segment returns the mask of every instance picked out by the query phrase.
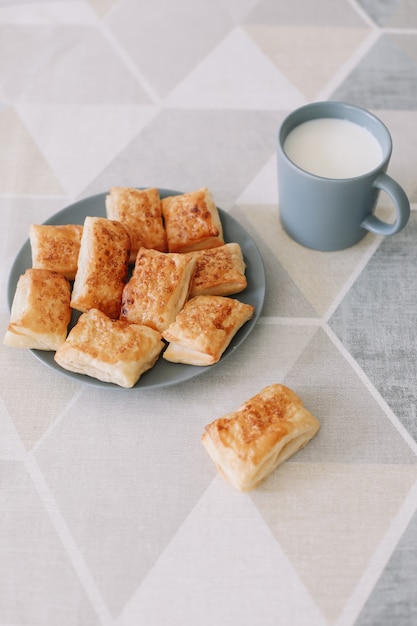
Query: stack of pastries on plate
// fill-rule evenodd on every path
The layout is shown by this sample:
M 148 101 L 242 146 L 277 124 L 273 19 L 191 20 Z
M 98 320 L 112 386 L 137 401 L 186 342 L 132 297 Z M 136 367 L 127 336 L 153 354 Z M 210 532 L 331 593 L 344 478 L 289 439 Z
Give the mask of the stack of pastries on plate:
M 152 368 L 160 357 L 170 362 L 209 366 L 219 360 L 235 334 L 253 316 L 254 307 L 229 296 L 242 292 L 247 285 L 244 259 L 238 243 L 225 243 L 220 215 L 210 192 L 206 187 L 193 192 L 161 198 L 158 190 L 115 187 L 105 197 L 104 217 L 86 216 L 84 225 L 31 225 L 29 235 L 33 264 L 18 280 L 4 343 L 10 346 L 55 351 L 54 359 L 63 368 L 127 388 L 133 387 L 144 372 Z M 72 310 L 80 312 L 78 320 L 68 333 Z

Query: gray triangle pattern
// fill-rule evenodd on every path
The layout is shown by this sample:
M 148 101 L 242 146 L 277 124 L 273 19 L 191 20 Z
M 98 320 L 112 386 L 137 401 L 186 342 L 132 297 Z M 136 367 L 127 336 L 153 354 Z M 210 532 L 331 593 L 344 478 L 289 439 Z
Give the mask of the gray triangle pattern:
M 121 45 L 152 87 L 156 94 L 166 96 L 176 84 L 188 74 L 194 66 L 210 52 L 234 26 L 234 21 L 224 2 L 218 1 L 197 3 L 192 0 L 183 0 L 180 11 L 171 0 L 155 0 L 146 22 L 142 18 L 142 4 L 132 0 L 126 0 L 117 5 L 113 11 L 106 17 L 106 23 Z M 210 19 L 214 7 L 216 11 L 216 20 Z M 160 46 L 162 38 L 164 45 Z
M 357 626 L 373 626 L 377 624 L 382 626 L 394 624 L 398 626 L 413 626 L 417 618 L 417 596 L 415 582 L 415 565 L 417 561 L 417 514 L 414 514 L 386 568 L 378 581 L 372 594 L 366 603 L 354 625 Z M 413 588 L 413 592 L 410 588 L 410 580 Z
M 397 236 L 384 240 L 360 276 L 328 322 L 330 326 L 357 361 L 371 381 L 383 396 L 388 398 L 392 409 L 402 422 L 413 438 L 417 441 L 416 409 L 417 399 L 415 382 L 417 378 L 417 356 L 409 361 L 407 367 L 398 366 L 406 356 L 416 352 L 417 340 L 417 316 L 414 291 L 408 287 L 414 283 L 414 269 L 417 263 L 417 253 L 415 242 L 417 231 L 417 219 L 413 212 L 409 225 Z M 380 307 L 382 293 L 384 306 Z M 384 275 L 384 281 L 376 278 Z M 403 303 L 400 310 L 397 302 Z M 409 276 L 404 276 L 404 272 L 409 272 Z
M 4 521 L 10 515 L 12 510 L 20 510 L 20 524 L 15 525 L 13 546 L 5 544 L 3 538 L 1 542 L 2 566 L 0 570 L 0 593 L 1 621 L 5 624 L 17 624 L 76 623 L 79 615 L 82 615 L 85 626 L 99 626 L 100 622 L 73 568 L 26 470 L 24 463 L 0 460 L 0 474 L 2 478 L 0 486 L 0 515 Z M 55 575 L 47 578 L 42 574 L 47 567 L 53 569 Z M 19 594 L 19 590 L 25 588 L 25 602 L 16 601 Z M 39 602 L 39 598 L 55 598 L 52 604 Z M 30 524 L 23 526 L 24 520 L 31 520 Z M 3 566 L 7 560 L 8 568 Z
M 234 201 L 275 151 L 275 138 L 281 117 L 279 113 L 266 111 L 260 116 L 251 111 L 216 111 L 212 110 L 186 111 L 173 109 L 161 111 L 145 129 L 132 140 L 82 193 L 82 197 L 99 192 L 115 184 L 129 186 L 154 186 L 185 191 L 207 186 L 211 189 L 217 202 L 221 207 L 223 199 Z M 219 167 L 227 171 L 227 177 L 219 177 Z M 222 154 L 222 164 L 218 162 L 217 154 Z M 240 158 L 244 152 L 245 159 Z
M 380 113 L 393 133 L 394 149 L 390 170 L 413 200 L 416 192 L 414 126 L 417 103 L 417 11 L 413 0 L 293 0 L 157 0 L 148 4 L 134 0 L 24 1 L 0 2 L 0 123 L 5 140 L 0 146 L 3 244 L 0 248 L 0 279 L 4 294 L 15 254 L 27 237 L 29 223 L 41 222 L 75 200 L 114 186 L 154 186 L 185 191 L 208 185 L 218 205 L 235 216 L 256 243 L 264 261 L 267 282 L 265 306 L 255 329 L 235 354 L 201 376 L 177 386 L 138 393 L 90 388 L 46 368 L 25 351 L 0 350 L 0 623 L 18 626 L 98 626 L 252 624 L 257 620 L 271 626 L 416 626 L 417 443 L 417 326 L 415 288 L 417 213 L 400 235 L 380 242 L 371 235 L 353 249 L 327 256 L 298 247 L 280 230 L 275 158 L 277 129 L 290 108 L 311 99 L 345 99 Z M 322 424 L 318 436 L 250 494 L 232 493 L 199 443 L 205 425 L 275 381 L 292 387 Z M 5 331 L 10 310 L 3 297 L 0 322 Z
M 318 415 L 323 427 L 320 434 L 297 458 L 297 462 L 304 461 L 314 462 L 319 449 L 319 457 L 324 462 L 391 464 L 399 463 L 403 464 L 416 463 L 415 455 L 386 416 L 383 410 L 370 393 L 351 366 L 322 329 L 319 329 L 285 379 L 286 385 L 301 390 L 306 405 L 313 414 Z M 325 398 L 317 393 L 318 389 L 329 390 Z M 343 432 L 344 449 L 337 444 Z M 316 363 L 315 367 L 311 369 L 311 363 Z
M 351 73 L 333 93 L 332 98 L 338 100 L 344 100 L 371 109 L 403 110 L 414 109 L 417 105 L 417 62 L 404 52 L 401 45 L 402 35 L 386 35 L 381 36 L 365 57 L 354 69 Z
M 417 23 L 412 0 L 387 0 L 381 3 L 377 0 L 357 0 L 359 4 L 379 26 L 390 27 L 415 28 Z
M 321 430 L 307 447 L 299 452 L 265 481 L 263 486 L 250 495 L 284 550 L 289 556 L 329 622 L 334 623 L 354 589 L 358 577 L 364 574 L 366 559 L 359 565 L 358 551 L 364 550 L 371 557 L 381 537 L 373 521 L 375 515 L 383 516 L 389 513 L 384 507 L 388 485 L 393 480 L 393 489 L 403 489 L 405 495 L 417 477 L 416 457 L 396 428 L 386 419 L 386 415 L 358 375 L 322 329 L 318 329 L 283 380 L 290 387 L 302 395 L 305 405 L 321 421 Z M 347 509 L 337 523 L 334 518 L 334 507 L 328 502 L 315 503 L 322 480 L 336 481 L 337 489 L 346 480 L 346 488 L 355 491 L 355 513 Z M 321 542 L 329 542 L 333 534 L 350 538 L 343 547 L 346 567 L 343 583 L 333 578 L 334 560 L 328 555 L 319 557 Z M 397 473 L 394 466 L 409 466 L 409 482 L 395 486 Z M 320 530 L 316 529 L 314 539 L 309 534 L 308 510 L 312 516 L 320 515 Z M 371 503 L 364 484 L 378 473 L 381 483 L 375 483 Z M 289 528 L 302 520 L 306 527 L 299 527 L 298 543 L 292 542 Z M 312 494 L 303 490 L 303 475 L 311 478 Z M 402 595 L 409 605 L 413 604 L 409 585 Z M 393 576 L 398 566 L 393 565 L 385 576 Z M 318 577 L 326 582 L 326 593 L 317 581 Z M 377 594 L 368 601 L 373 605 L 380 598 Z M 312 541 L 317 546 L 307 557 Z M 402 556 L 395 553 L 393 561 Z M 407 566 L 413 561 L 407 556 Z M 357 533 L 351 529 L 360 527 Z
M 213 478 L 216 469 L 205 462 L 204 450 L 193 443 L 199 439 L 204 425 L 198 420 L 190 420 L 188 430 L 180 432 L 167 407 L 175 412 L 178 404 L 182 405 L 184 389 L 145 394 L 146 412 L 138 412 L 137 397 L 124 395 L 122 415 L 120 411 L 121 398 L 118 392 L 103 395 L 98 391 L 87 388 L 36 451 L 36 459 L 72 534 L 76 540 L 112 614 L 116 616 L 138 586 Z M 95 476 L 95 481 L 74 482 L 71 469 L 74 462 L 81 465 L 86 476 Z M 106 527 L 106 542 L 96 541 L 95 537 L 103 532 Z M 91 456 L 91 438 L 97 442 L 97 452 Z M 198 464 L 199 470 L 192 480 L 189 471 Z M 176 470 L 175 487 L 170 479 L 173 465 Z M 178 466 L 178 450 L 187 451 Z M 108 439 L 108 428 L 114 429 L 114 439 Z M 187 412 L 193 413 L 193 408 L 188 400 Z M 84 516 L 89 516 L 89 525 L 85 525 Z M 155 436 L 158 440 L 158 450 L 154 447 Z M 155 525 L 155 515 L 160 521 Z M 123 483 L 123 490 L 117 487 Z M 200 402 L 196 393 L 196 403 Z
M 261 0 L 247 17 L 244 21 L 249 24 L 263 24 L 285 26 L 297 26 L 308 25 L 308 26 L 357 28 L 364 25 L 364 21 L 352 7 L 347 3 L 335 3 L 331 0 L 325 0 L 319 4 L 313 3 L 309 0 L 296 0 L 290 3 L 286 2 L 276 2 L 273 0 Z
M 385 2 L 381 3 L 376 0 L 357 0 L 360 5 L 369 15 L 376 23 L 382 26 L 386 25 L 400 4 L 401 0 L 386 0 Z

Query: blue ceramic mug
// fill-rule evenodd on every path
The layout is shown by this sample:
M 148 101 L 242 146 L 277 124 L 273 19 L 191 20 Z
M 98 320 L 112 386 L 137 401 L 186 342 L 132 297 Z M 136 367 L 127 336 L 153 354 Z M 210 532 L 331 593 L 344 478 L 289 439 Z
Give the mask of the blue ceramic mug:
M 368 231 L 381 235 L 391 235 L 397 233 L 407 224 L 410 213 L 409 201 L 402 187 L 386 173 L 392 150 L 392 140 L 388 130 L 382 121 L 365 109 L 343 102 L 327 101 L 309 104 L 295 110 L 285 118 L 279 129 L 277 158 L 280 219 L 284 229 L 295 241 L 309 248 L 324 251 L 340 250 L 358 243 Z M 394 223 L 383 222 L 374 213 L 380 191 L 388 193 L 394 205 L 396 214 Z M 328 148 L 326 140 L 334 144 Z M 368 162 L 361 163 L 365 157 L 369 158 Z M 338 164 L 342 170 L 333 169 Z M 325 153 L 332 148 L 334 152 Z

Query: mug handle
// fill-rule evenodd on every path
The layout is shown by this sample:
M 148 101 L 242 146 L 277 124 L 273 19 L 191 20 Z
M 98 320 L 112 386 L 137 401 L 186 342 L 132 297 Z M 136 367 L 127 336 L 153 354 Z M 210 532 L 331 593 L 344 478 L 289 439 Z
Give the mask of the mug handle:
M 410 214 L 410 206 L 409 201 L 404 191 L 400 185 L 387 174 L 383 173 L 376 178 L 373 184 L 374 186 L 388 194 L 393 201 L 396 212 L 396 221 L 392 224 L 384 222 L 373 214 L 369 215 L 361 224 L 362 227 L 374 233 L 385 236 L 394 234 L 400 231 L 408 222 Z

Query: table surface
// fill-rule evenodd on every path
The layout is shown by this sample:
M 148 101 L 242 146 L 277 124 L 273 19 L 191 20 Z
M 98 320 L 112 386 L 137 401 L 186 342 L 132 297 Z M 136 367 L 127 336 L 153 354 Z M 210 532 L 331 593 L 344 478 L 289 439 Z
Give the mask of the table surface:
M 173 387 L 145 390 L 99 389 L 49 369 L 26 350 L 0 347 L 0 622 L 2 626 L 272 625 L 279 626 L 403 626 L 417 623 L 417 383 L 416 212 L 403 232 L 385 239 L 369 234 L 355 248 L 326 254 L 304 249 L 287 237 L 279 223 L 275 146 L 278 126 L 289 111 L 310 101 L 336 99 L 362 105 L 378 115 L 388 125 L 395 143 L 389 173 L 402 184 L 415 210 L 417 197 L 417 6 L 410 1 L 344 0 L 154 0 L 151 4 L 132 0 L 20 1 L 0 3 L 0 189 L 3 225 L 1 239 L 1 333 L 8 324 L 7 284 L 14 257 L 27 239 L 30 223 L 40 223 L 74 202 L 116 186 L 153 186 L 189 191 L 208 185 L 218 205 L 239 221 L 257 244 L 265 266 L 267 285 L 264 311 L 250 336 L 233 355 L 201 376 Z M 222 480 L 199 440 L 206 424 L 234 409 L 265 386 L 278 381 L 293 388 L 322 425 L 318 436 L 250 493 L 239 492 Z M 389 200 L 381 195 L 378 212 L 390 214 Z

